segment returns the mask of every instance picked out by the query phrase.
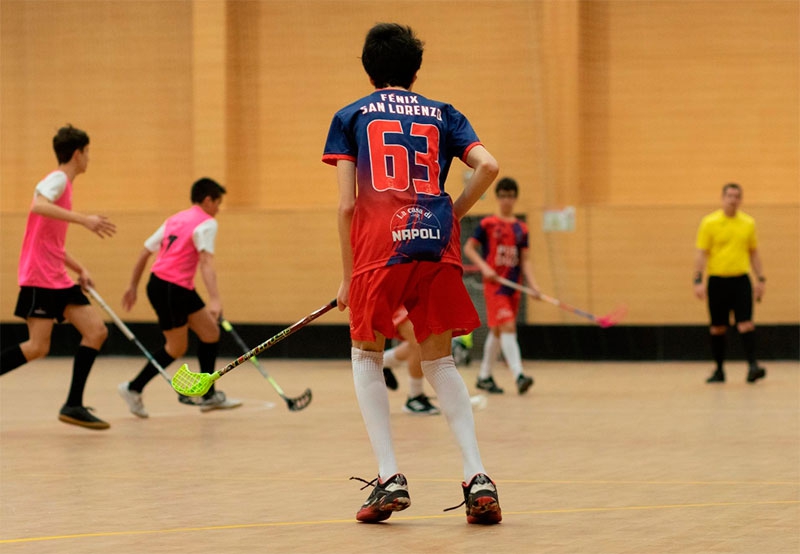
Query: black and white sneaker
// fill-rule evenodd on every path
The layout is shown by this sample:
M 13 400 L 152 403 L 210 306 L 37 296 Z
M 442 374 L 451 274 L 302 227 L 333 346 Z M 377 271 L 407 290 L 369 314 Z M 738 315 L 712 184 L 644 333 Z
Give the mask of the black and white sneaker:
M 412 398 L 409 398 L 403 407 L 404 412 L 417 415 L 436 415 L 440 414 L 440 410 L 430 402 L 429 398 L 424 393 Z
M 466 515 L 468 524 L 496 524 L 501 522 L 502 516 L 495 484 L 487 475 L 478 472 L 469 483 L 462 483 L 462 491 L 464 495 L 464 501 L 457 506 L 443 510 L 445 511 L 452 510 L 466 504 Z
M 755 365 L 749 368 L 748 374 L 746 380 L 747 383 L 753 383 L 760 379 L 763 379 L 766 375 L 766 370 L 762 367 Z
M 410 506 L 410 497 L 408 492 L 407 481 L 403 475 L 398 473 L 381 483 L 379 478 L 369 481 L 356 477 L 349 478 L 367 483 L 362 489 L 375 485 L 373 490 L 356 515 L 356 520 L 367 523 L 376 523 L 387 519 L 391 516 L 392 512 L 404 510 Z
M 478 378 L 476 385 L 477 388 L 488 392 L 494 394 L 501 394 L 505 391 L 498 386 L 492 378 L 494 377 L 490 376 L 484 379 Z
M 532 386 L 534 382 L 533 378 L 530 377 L 523 374 L 521 374 L 517 377 L 516 382 L 517 388 L 520 395 L 525 393 Z

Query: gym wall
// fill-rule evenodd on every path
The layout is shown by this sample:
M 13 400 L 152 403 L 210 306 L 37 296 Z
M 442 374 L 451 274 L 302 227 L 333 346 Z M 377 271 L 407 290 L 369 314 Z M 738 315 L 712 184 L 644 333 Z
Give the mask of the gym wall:
M 241 323 L 291 323 L 335 296 L 340 277 L 336 216 L 335 170 L 319 162 L 333 112 L 371 90 L 358 58 L 366 30 L 377 21 L 394 20 L 414 26 L 427 48 L 415 91 L 449 101 L 468 115 L 485 145 L 501 162 L 501 174 L 515 177 L 523 187 L 517 208 L 531 223 L 534 266 L 542 289 L 588 311 L 603 313 L 625 301 L 630 325 L 706 325 L 705 306 L 691 295 L 694 236 L 701 216 L 719 207 L 721 186 L 733 180 L 744 186 L 744 210 L 757 219 L 768 284 L 767 296 L 755 313 L 759 324 L 800 323 L 800 149 L 798 3 L 790 1 L 465 1 L 185 1 L 2 1 L 0 16 L 0 322 L 14 322 L 17 261 L 34 184 L 56 166 L 50 138 L 67 121 L 86 130 L 91 136 L 91 164 L 74 186 L 75 210 L 108 215 L 119 226 L 115 238 L 102 240 L 76 225 L 69 231 L 68 250 L 91 270 L 100 294 L 130 322 L 155 322 L 141 283 L 139 303 L 130 314 L 122 314 L 120 300 L 143 242 L 170 214 L 189 206 L 189 185 L 206 174 L 229 188 L 221 211 L 216 260 L 226 317 Z M 542 212 L 571 205 L 577 209 L 574 232 L 543 233 Z M 542 303 L 526 310 L 530 324 L 579 324 L 575 317 Z M 446 188 L 455 196 L 461 189 L 466 167 L 455 161 Z M 472 213 L 492 213 L 495 199 L 488 193 Z M 325 323 L 346 323 L 346 314 L 326 314 Z

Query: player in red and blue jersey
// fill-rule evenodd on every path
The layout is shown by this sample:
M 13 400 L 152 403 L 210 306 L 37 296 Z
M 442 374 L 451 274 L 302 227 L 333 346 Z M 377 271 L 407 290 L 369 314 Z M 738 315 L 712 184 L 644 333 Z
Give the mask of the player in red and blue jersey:
M 469 394 L 451 355 L 451 336 L 469 333 L 481 323 L 462 281 L 459 222 L 495 179 L 498 170 L 496 161 L 482 145 L 466 117 L 449 104 L 435 101 L 411 91 L 422 61 L 423 45 L 409 27 L 381 22 L 368 31 L 362 53 L 362 63 L 376 91 L 343 108 L 333 116 L 322 161 L 336 166 L 339 189 L 338 222 L 344 274 L 336 300 L 341 311 L 349 306 L 353 372 L 357 397 L 379 468 L 374 489 L 355 517 L 360 521 L 377 522 L 410 505 L 406 479 L 398 470 L 391 434 L 389 404 L 382 368 L 385 339 L 396 336 L 392 318 L 398 308 L 405 306 L 421 351 L 423 373 L 431 384 L 462 453 L 465 480 L 462 486 L 469 523 L 497 523 L 502 519 L 495 486 L 485 472 L 478 449 Z M 443 189 L 452 160 L 457 157 L 474 170 L 455 203 Z
M 498 283 L 495 279 L 499 276 L 521 284 L 523 275 L 532 289 L 538 290 L 529 257 L 528 230 L 526 224 L 515 217 L 514 208 L 518 195 L 518 185 L 514 179 L 504 178 L 499 180 L 495 188 L 499 213 L 482 219 L 473 236 L 468 239 L 464 247 L 465 255 L 480 268 L 484 279 L 484 292 L 487 314 L 487 324 L 490 330 L 485 343 L 482 363 L 477 382 L 477 388 L 493 393 L 502 393 L 503 389 L 496 384 L 492 376 L 492 367 L 500 350 L 513 373 L 519 394 L 525 393 L 533 383 L 533 379 L 523 374 L 521 355 L 516 332 L 516 322 L 520 299 L 520 292 Z M 479 245 L 483 255 L 476 250 Z

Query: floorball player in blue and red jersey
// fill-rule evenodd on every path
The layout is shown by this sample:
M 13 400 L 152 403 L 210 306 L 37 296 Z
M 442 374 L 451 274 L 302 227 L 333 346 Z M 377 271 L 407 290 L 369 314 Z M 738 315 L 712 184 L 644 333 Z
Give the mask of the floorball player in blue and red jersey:
M 322 161 L 336 166 L 339 189 L 338 223 L 344 275 L 337 297 L 340 310 L 349 307 L 353 373 L 357 397 L 378 464 L 378 478 L 369 483 L 376 486 L 355 517 L 362 522 L 377 522 L 410 505 L 407 482 L 398 469 L 391 433 L 389 402 L 382 370 L 384 339 L 394 337 L 393 313 L 403 305 L 407 310 L 421 348 L 423 374 L 431 384 L 462 453 L 464 472 L 463 491 L 469 523 L 497 523 L 502 519 L 495 486 L 485 472 L 478 449 L 469 394 L 451 355 L 451 337 L 468 333 L 481 323 L 463 284 L 460 251 L 460 220 L 492 183 L 498 172 L 497 162 L 482 145 L 466 117 L 449 104 L 433 101 L 411 90 L 422 62 L 423 44 L 409 27 L 381 22 L 368 31 L 362 53 L 362 63 L 376 91 L 339 110 L 332 119 Z M 458 158 L 475 170 L 454 202 L 443 188 L 453 158 Z
M 519 393 L 524 394 L 533 383 L 533 379 L 523 374 L 521 355 L 516 332 L 516 322 L 520 300 L 520 292 L 496 282 L 496 276 L 521 284 L 523 276 L 532 289 L 538 290 L 529 255 L 528 230 L 526 224 L 514 216 L 514 208 L 518 195 L 518 185 L 514 179 L 506 177 L 497 182 L 495 192 L 498 204 L 498 214 L 483 218 L 472 236 L 467 241 L 464 247 L 465 255 L 480 268 L 483 278 L 487 318 L 487 324 L 490 330 L 485 343 L 482 363 L 476 386 L 491 393 L 502 393 L 503 389 L 497 386 L 492 376 L 492 367 L 501 351 L 513 375 Z M 477 251 L 479 246 L 483 255 Z

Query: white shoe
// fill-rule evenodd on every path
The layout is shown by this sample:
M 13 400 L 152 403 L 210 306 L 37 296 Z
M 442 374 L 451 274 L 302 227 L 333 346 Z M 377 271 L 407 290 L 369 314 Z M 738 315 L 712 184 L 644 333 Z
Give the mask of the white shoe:
M 236 408 L 242 405 L 242 401 L 237 399 L 228 399 L 223 391 L 215 391 L 213 395 L 208 399 L 204 399 L 200 407 L 201 412 L 205 412 L 217 409 L 231 409 Z
M 123 382 L 118 385 L 118 391 L 120 395 L 126 402 L 131 413 L 141 418 L 148 418 L 149 416 L 143 405 L 141 393 L 129 390 L 129 382 Z

